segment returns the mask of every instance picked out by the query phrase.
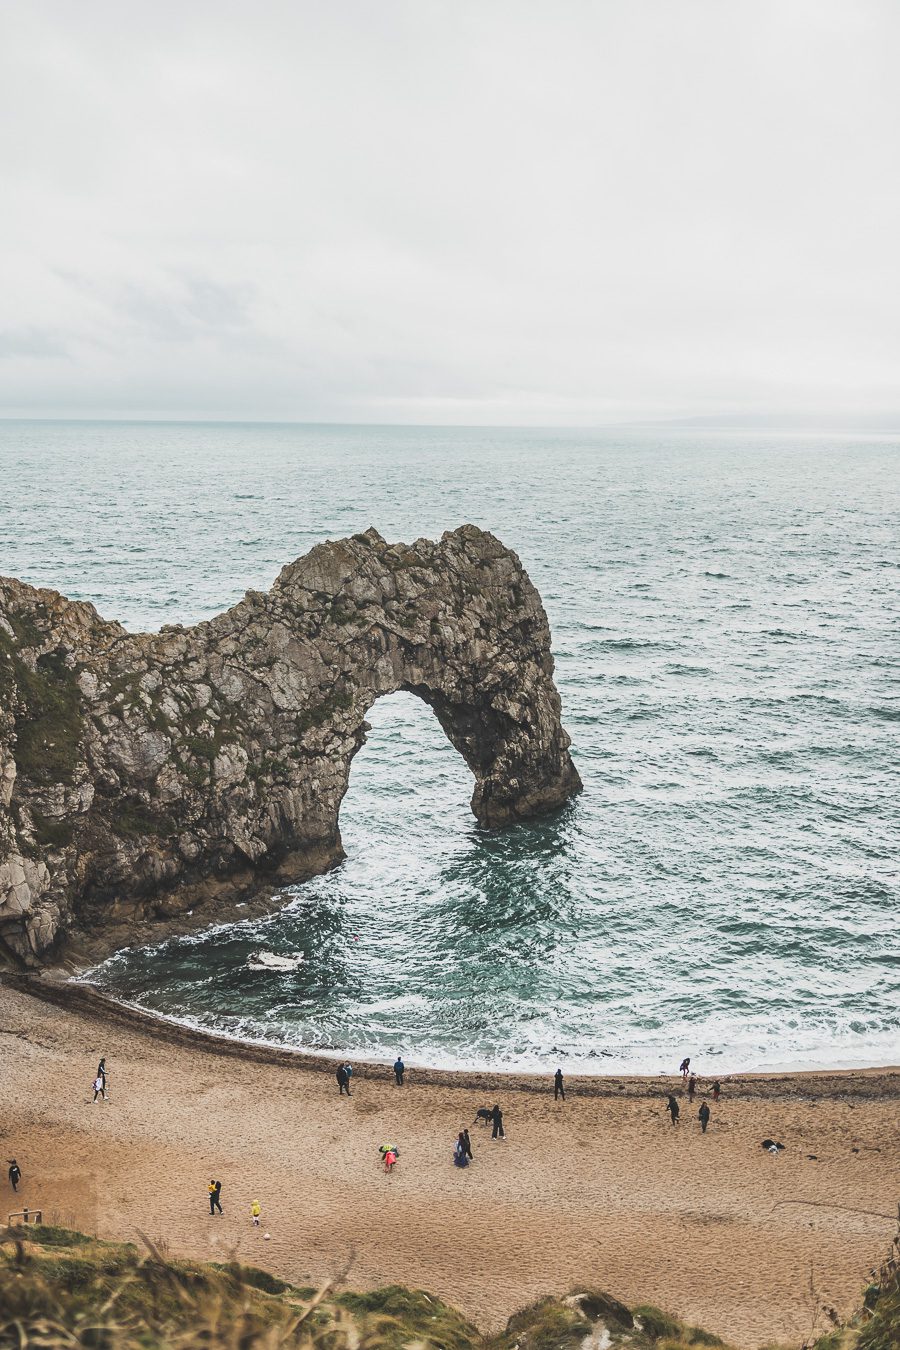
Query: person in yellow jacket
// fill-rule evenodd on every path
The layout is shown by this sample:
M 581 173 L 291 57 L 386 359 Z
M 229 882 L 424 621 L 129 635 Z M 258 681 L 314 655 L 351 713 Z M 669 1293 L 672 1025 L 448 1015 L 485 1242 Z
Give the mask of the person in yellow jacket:
M 253 1225 L 258 1227 L 260 1224 L 261 1206 L 258 1200 L 254 1199 L 251 1205 L 251 1214 Z

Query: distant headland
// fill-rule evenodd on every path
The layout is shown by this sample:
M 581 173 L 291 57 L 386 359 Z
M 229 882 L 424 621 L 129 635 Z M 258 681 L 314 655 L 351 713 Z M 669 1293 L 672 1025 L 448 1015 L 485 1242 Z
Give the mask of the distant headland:
M 214 918 L 240 896 L 321 873 L 343 858 L 338 818 L 354 755 L 366 739 L 366 712 L 380 696 L 407 689 L 432 706 L 446 734 L 475 776 L 472 811 L 484 827 L 498 827 L 557 808 L 580 790 L 553 676 L 549 625 L 538 593 L 515 555 L 490 534 L 467 524 L 432 541 L 390 545 L 374 530 L 316 547 L 283 570 L 268 593 L 248 592 L 242 602 L 208 622 L 138 635 L 100 617 L 92 605 L 0 577 L 0 942 L 10 959 L 34 964 L 70 934 L 203 908 Z

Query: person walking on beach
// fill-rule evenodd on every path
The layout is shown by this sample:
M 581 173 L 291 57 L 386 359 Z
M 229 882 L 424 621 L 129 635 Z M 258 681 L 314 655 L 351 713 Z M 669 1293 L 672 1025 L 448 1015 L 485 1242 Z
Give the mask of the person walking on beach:
M 253 1199 L 251 1206 L 251 1217 L 253 1226 L 258 1227 L 260 1226 L 261 1207 L 258 1199 Z
M 351 1096 L 346 1066 L 347 1065 L 341 1064 L 336 1071 L 336 1077 L 339 1088 L 339 1095 L 343 1095 L 346 1091 L 346 1095 Z
M 671 1117 L 671 1121 L 673 1126 L 677 1125 L 680 1112 L 680 1108 L 678 1102 L 672 1094 L 668 1095 L 667 1108 Z
M 15 1158 L 9 1160 L 8 1178 L 14 1192 L 17 1192 L 19 1180 L 21 1179 L 21 1171 Z
M 105 1055 L 99 1060 L 96 1077 L 102 1080 L 104 1100 L 107 1098 L 107 1071 L 105 1061 Z
M 220 1215 L 224 1212 L 220 1202 L 221 1188 L 221 1181 L 211 1179 L 208 1188 L 210 1208 L 210 1214 L 214 1216 L 217 1210 Z
M 348 1096 L 349 1095 L 350 1081 L 353 1074 L 353 1068 L 350 1062 L 345 1062 L 344 1067 L 346 1076 Z
M 554 1077 L 554 1099 L 557 1100 L 561 1097 L 565 1101 L 565 1093 L 562 1069 L 558 1067 Z
M 688 1085 L 688 1092 L 689 1102 L 692 1103 L 694 1099 L 696 1088 L 696 1079 L 694 1075 L 691 1074 Z
M 491 1117 L 493 1127 L 492 1132 L 492 1139 L 505 1139 L 505 1133 L 503 1125 L 503 1115 L 500 1106 L 495 1104 L 492 1110 Z
M 683 1082 L 686 1081 L 690 1073 L 690 1057 L 685 1057 L 678 1068 L 682 1075 Z
M 402 1057 L 398 1054 L 397 1060 L 395 1062 L 393 1067 L 397 1086 L 403 1086 L 404 1079 L 405 1067 Z
M 705 1133 L 710 1119 L 710 1109 L 707 1103 L 705 1102 L 700 1105 L 698 1116 L 701 1124 L 702 1132 Z
M 470 1161 L 474 1161 L 471 1146 L 468 1127 L 462 1131 L 462 1133 L 460 1137 L 464 1144 L 467 1157 Z
M 718 1103 L 720 1094 L 720 1084 L 718 1080 L 715 1080 L 712 1085 L 713 1101 Z
M 93 1081 L 93 1096 L 92 1103 L 94 1103 L 100 1098 L 105 1100 L 106 1096 L 104 1079 L 98 1075 Z

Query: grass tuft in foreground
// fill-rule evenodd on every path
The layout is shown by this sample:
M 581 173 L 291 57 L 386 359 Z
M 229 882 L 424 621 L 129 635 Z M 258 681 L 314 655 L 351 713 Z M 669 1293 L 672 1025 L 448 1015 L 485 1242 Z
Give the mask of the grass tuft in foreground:
M 102 1242 L 58 1226 L 0 1230 L 0 1350 L 61 1350 L 65 1347 L 105 1350 L 303 1350 L 495 1350 L 698 1350 L 725 1345 L 717 1337 L 682 1323 L 651 1306 L 628 1307 L 601 1291 L 582 1288 L 564 1298 L 548 1297 L 512 1317 L 502 1335 L 485 1337 L 455 1309 L 423 1292 L 394 1285 L 362 1293 L 336 1292 L 345 1271 L 322 1289 L 293 1285 L 262 1270 L 234 1263 L 214 1265 L 170 1260 L 159 1245 L 144 1237 L 142 1246 Z M 806 1345 L 813 1350 L 897 1350 L 900 1342 L 900 1247 L 896 1247 L 866 1292 L 863 1307 L 853 1321 Z

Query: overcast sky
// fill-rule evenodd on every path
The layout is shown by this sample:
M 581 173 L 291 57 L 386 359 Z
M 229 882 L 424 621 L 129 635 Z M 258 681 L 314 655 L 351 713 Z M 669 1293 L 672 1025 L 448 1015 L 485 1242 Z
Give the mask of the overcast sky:
M 289 0 L 0 1 L 0 413 L 39 416 L 155 416 L 348 421 L 600 423 L 624 419 L 747 413 L 859 418 L 900 411 L 900 3 L 874 0 L 547 0 Z

